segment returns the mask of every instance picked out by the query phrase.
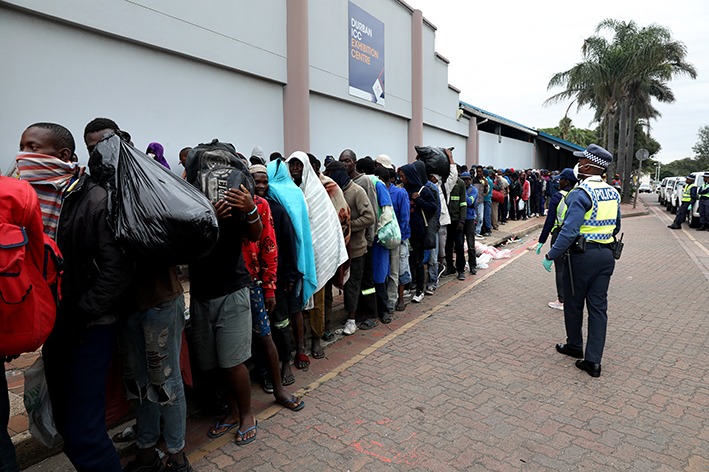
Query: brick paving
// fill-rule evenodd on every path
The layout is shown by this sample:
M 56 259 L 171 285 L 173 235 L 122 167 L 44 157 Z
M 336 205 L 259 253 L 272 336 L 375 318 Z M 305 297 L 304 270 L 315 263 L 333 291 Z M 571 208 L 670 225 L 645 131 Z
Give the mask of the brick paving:
M 555 353 L 553 344 L 565 338 L 561 312 L 548 309 L 545 304 L 553 298 L 553 276 L 543 271 L 539 257 L 521 247 L 518 258 L 477 285 L 449 283 L 427 302 L 431 305 L 412 329 L 403 327 L 369 354 L 308 393 L 305 414 L 282 412 L 262 421 L 257 442 L 242 448 L 224 440 L 216 449 L 193 454 L 196 471 L 238 470 L 506 470 L 709 470 L 709 336 L 704 308 L 709 302 L 703 275 L 681 246 L 669 238 L 665 223 L 653 215 L 625 220 L 626 250 L 611 283 L 608 338 L 602 378 L 595 380 L 574 367 L 572 359 Z M 695 233 L 706 247 L 709 233 Z
M 626 250 L 611 283 L 609 333 L 602 378 L 595 380 L 573 367 L 573 360 L 555 353 L 553 345 L 564 337 L 562 312 L 547 309 L 546 303 L 554 298 L 553 277 L 542 270 L 539 257 L 525 249 L 534 241 L 530 237 L 516 245 L 514 262 L 497 264 L 464 282 L 451 280 L 420 305 L 410 305 L 391 325 L 345 338 L 330 346 L 326 360 L 314 361 L 308 372 L 298 372 L 295 387 L 306 393 L 306 409 L 296 414 L 273 406 L 271 397 L 254 388 L 254 402 L 261 426 L 257 442 L 244 447 L 235 446 L 230 436 L 207 442 L 204 432 L 214 418 L 195 416 L 189 419 L 188 451 L 195 470 L 635 470 L 709 470 L 709 412 L 707 324 L 700 308 L 708 304 L 703 275 L 684 249 L 709 246 L 709 233 L 692 233 L 697 242 L 677 243 L 656 215 L 625 220 Z M 30 470 L 72 470 L 48 461 Z M 507 228 L 524 233 L 519 222 Z M 537 225 L 542 219 L 524 223 L 525 228 Z

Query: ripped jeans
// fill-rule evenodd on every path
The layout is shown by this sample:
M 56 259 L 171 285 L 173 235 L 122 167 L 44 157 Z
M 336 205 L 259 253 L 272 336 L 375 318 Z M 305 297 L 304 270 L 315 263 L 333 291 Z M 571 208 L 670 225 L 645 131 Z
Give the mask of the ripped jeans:
M 185 322 L 184 315 L 184 299 L 181 295 L 175 299 L 145 310 L 129 314 L 120 322 L 119 335 L 119 347 L 124 366 L 124 379 L 128 398 L 136 401 L 137 445 L 141 450 L 154 447 L 160 436 L 160 417 L 164 421 L 163 434 L 168 452 L 174 455 L 185 447 L 186 415 L 186 404 L 179 362 L 182 336 Z

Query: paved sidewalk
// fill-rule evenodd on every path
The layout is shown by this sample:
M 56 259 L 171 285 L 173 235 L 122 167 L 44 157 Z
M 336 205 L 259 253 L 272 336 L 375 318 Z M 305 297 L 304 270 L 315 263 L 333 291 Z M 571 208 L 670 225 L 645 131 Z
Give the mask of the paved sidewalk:
M 609 316 L 610 320 L 603 375 L 596 380 L 573 367 L 573 360 L 556 353 L 552 345 L 564 339 L 562 313 L 545 307 L 553 293 L 553 276 L 543 271 L 539 257 L 521 247 L 514 260 L 478 284 L 464 287 L 451 283 L 442 288 L 432 308 L 385 339 L 308 394 L 308 415 L 296 416 L 282 412 L 263 422 L 256 444 L 242 448 L 226 441 L 193 465 L 200 471 L 233 470 L 565 470 L 680 470 L 709 471 L 709 332 L 705 309 L 709 302 L 700 270 L 655 215 L 625 220 L 626 250 L 612 279 Z M 698 233 L 704 245 L 709 241 L 709 233 Z
M 427 315 L 434 313 L 431 309 L 444 300 L 457 293 L 464 293 L 476 282 L 487 276 L 501 264 L 496 261 L 489 270 L 482 270 L 477 277 L 470 277 L 463 283 L 450 278 L 442 279 L 445 284 L 434 297 L 427 297 L 422 305 L 409 305 L 405 313 L 398 313 L 393 323 L 368 332 L 358 331 L 355 336 L 339 340 L 328 348 L 326 359 L 320 361 L 314 360 L 308 372 L 296 371 L 297 382 L 293 387 L 300 388 L 305 392 L 315 389 L 341 372 L 347 375 L 346 367 L 353 366 L 362 359 L 362 352 L 372 352 L 384 342 L 385 336 L 393 336 L 399 329 L 420 323 Z M 264 436 L 270 433 L 265 432 L 272 416 L 277 414 L 274 419 L 285 418 L 297 424 L 308 423 L 313 420 L 313 415 L 323 407 L 318 400 L 310 395 L 306 397 L 307 408 L 299 413 L 287 412 L 272 404 L 272 397 L 264 393 L 256 386 L 253 391 L 254 409 L 258 414 L 263 426 L 260 434 Z M 227 438 L 209 442 L 204 433 L 215 418 L 193 413 L 188 422 L 188 451 L 193 461 L 197 460 L 227 443 Z M 497 245 L 511 238 L 517 238 L 531 232 L 532 236 L 507 245 L 521 254 L 527 253 L 525 248 L 533 242 L 543 221 L 543 217 L 524 221 L 514 221 L 500 227 L 506 231 L 493 232 L 493 237 L 486 238 L 482 243 Z M 73 470 L 60 454 L 50 460 L 31 468 L 30 470 Z M 24 439 L 21 443 L 22 448 L 37 454 L 48 453 L 30 439 Z M 21 383 L 16 377 L 15 393 L 21 393 Z M 637 213 L 644 213 L 645 209 L 639 206 Z M 514 287 L 506 287 L 504 291 L 511 291 Z M 21 372 L 21 368 L 10 372 Z M 25 355 L 26 360 L 33 355 Z M 630 211 L 624 208 L 624 214 Z M 24 438 L 28 435 L 21 432 Z

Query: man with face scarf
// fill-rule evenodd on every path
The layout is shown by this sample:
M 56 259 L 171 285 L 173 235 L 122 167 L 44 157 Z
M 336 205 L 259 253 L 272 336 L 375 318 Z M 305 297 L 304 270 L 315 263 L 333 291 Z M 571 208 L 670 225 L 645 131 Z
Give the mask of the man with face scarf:
M 375 221 L 374 211 L 370 201 L 364 189 L 352 181 L 343 163 L 333 160 L 328 166 L 325 173 L 341 188 L 345 199 L 350 209 L 350 238 L 347 248 L 350 259 L 350 275 L 344 287 L 344 304 L 348 317 L 343 332 L 347 336 L 355 333 L 357 328 L 355 317 L 364 268 L 364 258 L 367 251 L 367 242 L 365 234 Z
M 410 221 L 411 235 L 410 239 L 411 247 L 410 265 L 413 273 L 413 278 L 416 285 L 415 294 L 412 301 L 419 303 L 424 299 L 424 268 L 423 264 L 424 252 L 424 239 L 429 222 L 438 215 L 440 202 L 438 192 L 426 186 L 427 178 L 425 164 L 419 160 L 411 164 L 406 164 L 399 169 L 399 176 L 404 188 L 409 195 L 411 216 Z
M 54 239 L 62 203 L 66 190 L 79 178 L 79 168 L 76 163 L 72 162 L 75 150 L 75 142 L 69 130 L 60 125 L 52 123 L 35 123 L 27 128 L 22 135 L 20 143 L 20 153 L 17 157 L 16 161 L 20 179 L 29 182 L 37 193 L 41 204 L 44 232 Z

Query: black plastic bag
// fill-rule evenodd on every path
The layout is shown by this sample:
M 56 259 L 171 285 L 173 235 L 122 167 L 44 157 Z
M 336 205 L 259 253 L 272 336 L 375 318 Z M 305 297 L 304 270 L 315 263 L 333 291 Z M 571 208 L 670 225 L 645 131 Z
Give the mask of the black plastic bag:
M 88 161 L 92 177 L 106 187 L 109 193 L 109 216 L 118 241 L 134 255 L 173 264 L 187 263 L 203 257 L 209 253 L 217 241 L 219 233 L 218 224 L 213 206 L 203 195 L 188 183 L 143 153 L 114 135 L 99 142 Z
M 186 179 L 204 194 L 210 202 L 214 203 L 223 199 L 226 191 L 233 188 L 239 188 L 242 184 L 253 197 L 255 189 L 253 178 L 248 170 L 247 163 L 238 157 L 235 148 L 229 143 L 220 142 L 216 138 L 212 142 L 199 144 L 189 152 L 186 163 Z M 232 207 L 231 211 L 232 217 L 241 217 L 244 215 L 238 210 Z
M 449 160 L 443 148 L 431 146 L 415 146 L 417 154 L 416 159 L 423 161 L 426 166 L 426 170 L 427 174 L 437 174 L 445 181 L 448 177 L 450 173 L 450 165 Z

